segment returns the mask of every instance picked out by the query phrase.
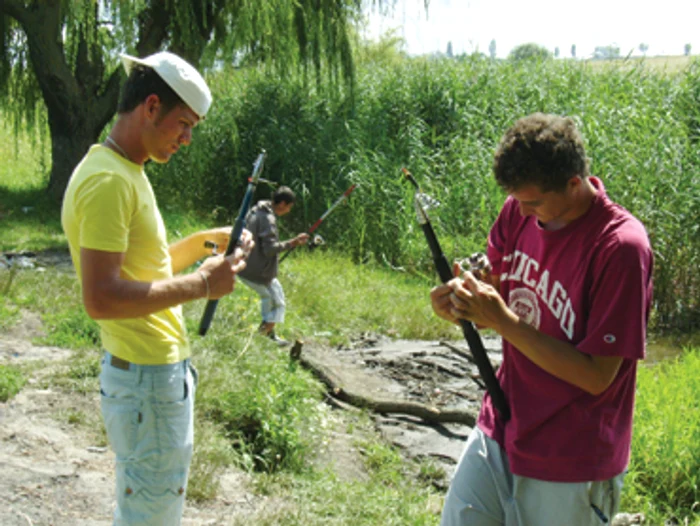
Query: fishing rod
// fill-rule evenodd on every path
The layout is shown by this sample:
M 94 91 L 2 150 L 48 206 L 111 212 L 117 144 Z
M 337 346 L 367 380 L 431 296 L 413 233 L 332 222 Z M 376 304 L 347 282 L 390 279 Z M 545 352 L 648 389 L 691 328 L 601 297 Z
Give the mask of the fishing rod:
M 346 199 L 350 195 L 357 185 L 353 184 L 345 191 L 315 223 L 311 226 L 307 232 L 310 236 L 316 230 L 332 211 Z M 296 247 L 293 247 L 285 253 L 279 260 L 280 264 Z
M 253 195 L 263 170 L 266 157 L 266 152 L 263 148 L 254 163 L 252 176 L 248 180 L 248 185 L 240 208 L 239 213 L 233 228 L 225 254 L 227 256 L 233 253 L 236 247 L 240 242 L 241 235 L 246 224 L 246 216 L 250 207 Z M 213 319 L 219 300 L 208 300 L 199 327 L 199 335 L 204 336 L 207 332 Z
M 504 421 L 508 421 L 510 417 L 510 410 L 504 393 L 499 384 L 481 339 L 473 324 L 469 320 L 459 319 L 463 334 L 471 351 L 480 374 L 485 383 L 486 389 L 492 400 L 494 406 L 498 411 Z M 420 191 L 420 187 L 411 173 L 404 166 L 402 170 L 406 179 L 415 187 L 414 203 L 418 221 L 421 226 L 433 257 L 433 261 L 440 279 L 445 284 L 453 278 L 450 265 L 440 245 L 427 213 L 427 208 L 436 201 Z

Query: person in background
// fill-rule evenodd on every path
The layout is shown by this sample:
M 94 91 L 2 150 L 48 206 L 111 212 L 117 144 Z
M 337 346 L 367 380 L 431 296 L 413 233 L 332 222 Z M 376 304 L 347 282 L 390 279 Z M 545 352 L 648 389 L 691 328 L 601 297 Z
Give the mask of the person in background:
M 644 226 L 626 210 L 608 198 L 602 180 L 590 175 L 582 138 L 571 118 L 537 113 L 518 120 L 503 136 L 494 156 L 495 181 L 509 194 L 489 234 L 487 255 L 493 270 L 479 280 L 470 271 L 431 291 L 432 308 L 440 316 L 455 323 L 462 318 L 496 331 L 503 339 L 503 361 L 496 375 L 511 407 L 512 418 L 504 423 L 486 393 L 477 422 L 468 440 L 445 499 L 441 526 L 552 525 L 584 526 L 610 523 L 619 506 L 622 484 L 630 456 L 637 362 L 644 358 L 646 331 L 652 300 L 652 252 Z
M 84 306 L 89 316 L 99 323 L 104 351 L 100 373 L 101 407 L 109 442 L 116 455 L 116 507 L 113 524 L 126 525 L 173 526 L 181 522 L 193 445 L 193 403 L 198 375 L 190 362 L 191 351 L 184 324 L 181 304 L 190 300 L 219 298 L 233 291 L 236 273 L 245 268 L 245 252 L 253 248 L 249 233 L 243 236 L 242 248 L 230 256 L 208 257 L 195 272 L 177 275 L 207 255 L 204 241 L 227 245 L 231 228 L 223 228 L 199 232 L 170 245 L 150 182 L 144 172 L 144 165 L 149 159 L 163 164 L 182 147 L 190 144 L 194 127 L 205 117 L 213 98 L 203 78 L 190 64 L 170 52 L 161 52 L 142 58 L 121 55 L 128 76 L 119 103 L 117 120 L 103 143 L 93 145 L 71 175 L 62 205 L 62 224 L 81 286 Z
M 272 199 L 259 201 L 248 213 L 246 223 L 254 241 L 255 246 L 248 259 L 246 268 L 239 273 L 241 281 L 255 291 L 260 296 L 262 321 L 259 329 L 260 333 L 269 337 L 281 346 L 290 343 L 276 335 L 275 325 L 284 321 L 285 311 L 285 297 L 283 287 L 277 278 L 280 253 L 307 243 L 309 238 L 308 233 L 301 233 L 289 240 L 280 242 L 276 218 L 289 214 L 296 200 L 293 190 L 285 186 L 279 186 L 272 195 Z

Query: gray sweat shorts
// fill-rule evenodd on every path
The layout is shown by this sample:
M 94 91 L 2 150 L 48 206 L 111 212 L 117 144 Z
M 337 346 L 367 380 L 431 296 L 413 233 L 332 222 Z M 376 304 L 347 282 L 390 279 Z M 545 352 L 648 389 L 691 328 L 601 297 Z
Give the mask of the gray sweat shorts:
M 619 507 L 621 489 L 623 485 L 624 473 L 605 481 L 570 483 L 551 482 L 513 475 L 510 471 L 507 457 L 496 441 L 486 436 L 477 426 L 473 428 L 452 480 L 443 508 L 440 526 L 598 526 L 610 524 Z

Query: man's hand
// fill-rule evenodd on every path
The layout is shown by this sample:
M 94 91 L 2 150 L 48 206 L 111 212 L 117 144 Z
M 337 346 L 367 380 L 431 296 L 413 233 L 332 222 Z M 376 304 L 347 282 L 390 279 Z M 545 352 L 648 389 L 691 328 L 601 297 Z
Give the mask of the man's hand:
M 241 233 L 240 241 L 239 246 L 246 257 L 250 254 L 254 247 L 255 243 L 251 232 L 247 229 L 243 229 Z
M 231 255 L 225 257 L 221 255 L 211 257 L 206 259 L 199 268 L 198 270 L 205 278 L 208 284 L 209 299 L 218 299 L 232 292 L 235 285 L 235 274 L 244 269 L 246 265 L 246 253 L 238 246 Z
M 448 284 L 451 290 L 449 300 L 451 304 L 450 315 L 456 319 L 466 319 L 481 327 L 486 327 L 494 329 L 499 332 L 499 328 L 505 321 L 512 321 L 517 322 L 518 318 L 516 314 L 509 309 L 496 289 L 492 286 L 478 279 L 470 272 L 465 272 L 461 279 L 453 279 Z
M 292 241 L 291 245 L 293 248 L 301 245 L 305 245 L 308 242 L 309 238 L 309 234 L 307 233 L 301 233 L 296 236 L 296 237 L 292 239 Z
M 452 281 L 461 281 L 458 277 L 455 277 L 454 279 L 447 283 L 438 286 L 432 289 L 430 294 L 431 300 L 431 304 L 435 313 L 442 318 L 453 323 L 458 324 L 458 319 L 452 314 L 452 308 L 451 295 L 453 294 Z M 459 276 L 461 269 L 460 263 L 453 264 L 453 265 L 453 275 L 455 276 Z

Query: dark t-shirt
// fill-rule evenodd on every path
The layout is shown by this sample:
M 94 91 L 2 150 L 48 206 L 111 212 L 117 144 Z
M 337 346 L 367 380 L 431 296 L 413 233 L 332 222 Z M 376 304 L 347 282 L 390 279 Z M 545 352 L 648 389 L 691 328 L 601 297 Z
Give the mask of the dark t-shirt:
M 652 297 L 652 252 L 644 226 L 626 210 L 608 199 L 601 180 L 590 177 L 597 192 L 591 207 L 584 215 L 557 231 L 545 231 L 534 216 L 522 217 L 516 199 L 507 199 L 489 235 L 488 256 L 501 281 L 500 293 L 508 305 L 521 319 L 547 335 L 572 344 L 583 354 L 624 357 L 619 372 L 607 390 L 596 396 L 553 376 L 536 365 L 507 341 L 503 341 L 503 361 L 497 376 L 511 407 L 512 418 L 505 426 L 493 407 L 489 396 L 485 395 L 478 423 L 479 427 L 505 449 L 513 474 L 549 481 L 570 482 L 606 480 L 623 472 L 629 461 L 637 362 L 644 357 L 646 328 Z

